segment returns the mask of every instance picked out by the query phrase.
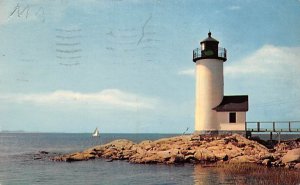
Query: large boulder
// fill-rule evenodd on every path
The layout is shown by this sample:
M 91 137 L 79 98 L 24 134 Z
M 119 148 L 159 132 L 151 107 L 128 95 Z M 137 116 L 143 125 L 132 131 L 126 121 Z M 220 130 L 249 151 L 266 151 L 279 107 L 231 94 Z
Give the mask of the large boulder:
M 244 155 L 242 156 L 238 156 L 234 158 L 229 161 L 231 163 L 253 163 L 258 161 L 254 156 L 250 156 Z
M 167 160 L 171 158 L 172 156 L 173 155 L 171 150 L 166 150 L 168 151 L 158 151 L 154 154 L 152 155 L 157 155 L 157 157 L 161 159 L 163 162 L 163 160 Z
M 95 155 L 94 155 L 87 153 L 83 153 L 79 152 L 77 153 L 71 154 L 67 156 L 62 157 L 61 160 L 64 161 L 69 162 L 76 161 L 80 161 L 92 159 L 95 159 Z
M 300 163 L 298 163 L 293 167 L 296 169 L 300 169 Z
M 228 160 L 228 155 L 226 153 L 219 151 L 215 151 L 214 154 L 215 155 L 217 160 L 221 160 L 226 161 Z
M 150 150 L 151 149 L 155 146 L 151 140 L 144 140 L 146 141 L 143 141 L 137 145 L 140 145 L 138 146 L 146 150 Z
M 285 163 L 296 162 L 300 162 L 300 148 L 295 148 L 297 149 L 289 150 L 282 158 L 282 162 Z
M 216 161 L 216 157 L 212 151 L 205 149 L 201 148 L 203 149 L 200 149 L 196 150 L 195 155 L 194 153 L 194 158 L 200 161 L 203 161 L 212 162 Z
M 271 160 L 269 159 L 265 159 L 262 161 L 262 165 L 269 166 L 271 166 Z
M 175 154 L 177 155 L 172 155 L 172 156 L 169 161 L 165 162 L 168 164 L 180 163 L 184 163 L 185 159 L 184 155 L 180 154 Z
M 127 149 L 125 150 L 131 149 L 131 147 L 135 145 L 133 142 L 125 139 L 118 139 L 120 140 L 116 140 L 111 142 L 104 145 L 103 146 L 103 147 L 108 148 L 114 148 L 118 150 L 122 150 Z

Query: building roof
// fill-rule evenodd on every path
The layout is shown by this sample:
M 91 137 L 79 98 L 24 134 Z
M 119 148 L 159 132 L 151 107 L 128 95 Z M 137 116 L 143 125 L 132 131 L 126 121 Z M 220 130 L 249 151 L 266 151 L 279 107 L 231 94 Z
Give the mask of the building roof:
M 233 96 L 224 96 L 222 101 L 219 105 L 212 109 L 215 110 L 218 112 L 228 112 L 232 111 L 239 112 L 244 112 L 248 111 L 248 95 L 237 95 Z
M 200 42 L 200 43 L 207 42 L 215 42 L 219 43 L 219 41 L 211 37 L 211 32 L 209 32 L 208 35 L 208 37 Z

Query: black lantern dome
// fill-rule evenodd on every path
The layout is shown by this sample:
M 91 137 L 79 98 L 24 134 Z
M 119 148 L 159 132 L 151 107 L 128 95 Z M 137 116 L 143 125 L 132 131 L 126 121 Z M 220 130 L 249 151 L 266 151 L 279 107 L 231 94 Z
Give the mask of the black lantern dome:
M 193 61 L 196 62 L 197 60 L 204 59 L 219 59 L 224 61 L 224 63 L 227 59 L 226 54 L 226 50 L 227 49 L 218 47 L 219 41 L 211 37 L 211 32 L 209 32 L 208 35 L 208 37 L 202 41 L 200 43 L 201 48 L 196 48 L 193 52 Z

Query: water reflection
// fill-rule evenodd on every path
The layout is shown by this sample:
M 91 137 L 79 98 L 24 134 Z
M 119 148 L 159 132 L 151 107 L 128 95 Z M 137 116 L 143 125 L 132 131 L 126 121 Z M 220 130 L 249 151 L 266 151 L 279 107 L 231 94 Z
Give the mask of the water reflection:
M 231 174 L 227 172 L 222 168 L 213 167 L 201 165 L 195 165 L 194 168 L 194 184 L 197 185 L 203 185 L 222 184 L 234 184 L 245 185 L 247 184 L 246 179 L 247 178 L 240 175 L 237 175 Z

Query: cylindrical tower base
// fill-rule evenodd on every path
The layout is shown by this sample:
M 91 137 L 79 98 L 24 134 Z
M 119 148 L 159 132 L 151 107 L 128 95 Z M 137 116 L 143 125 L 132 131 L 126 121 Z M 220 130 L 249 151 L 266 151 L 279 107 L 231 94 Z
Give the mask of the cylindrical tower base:
M 219 125 L 217 117 L 217 112 L 212 109 L 220 104 L 223 98 L 224 89 L 223 74 L 223 61 L 218 59 L 201 59 L 196 61 L 196 94 L 195 117 L 195 131 L 213 131 L 219 129 Z

